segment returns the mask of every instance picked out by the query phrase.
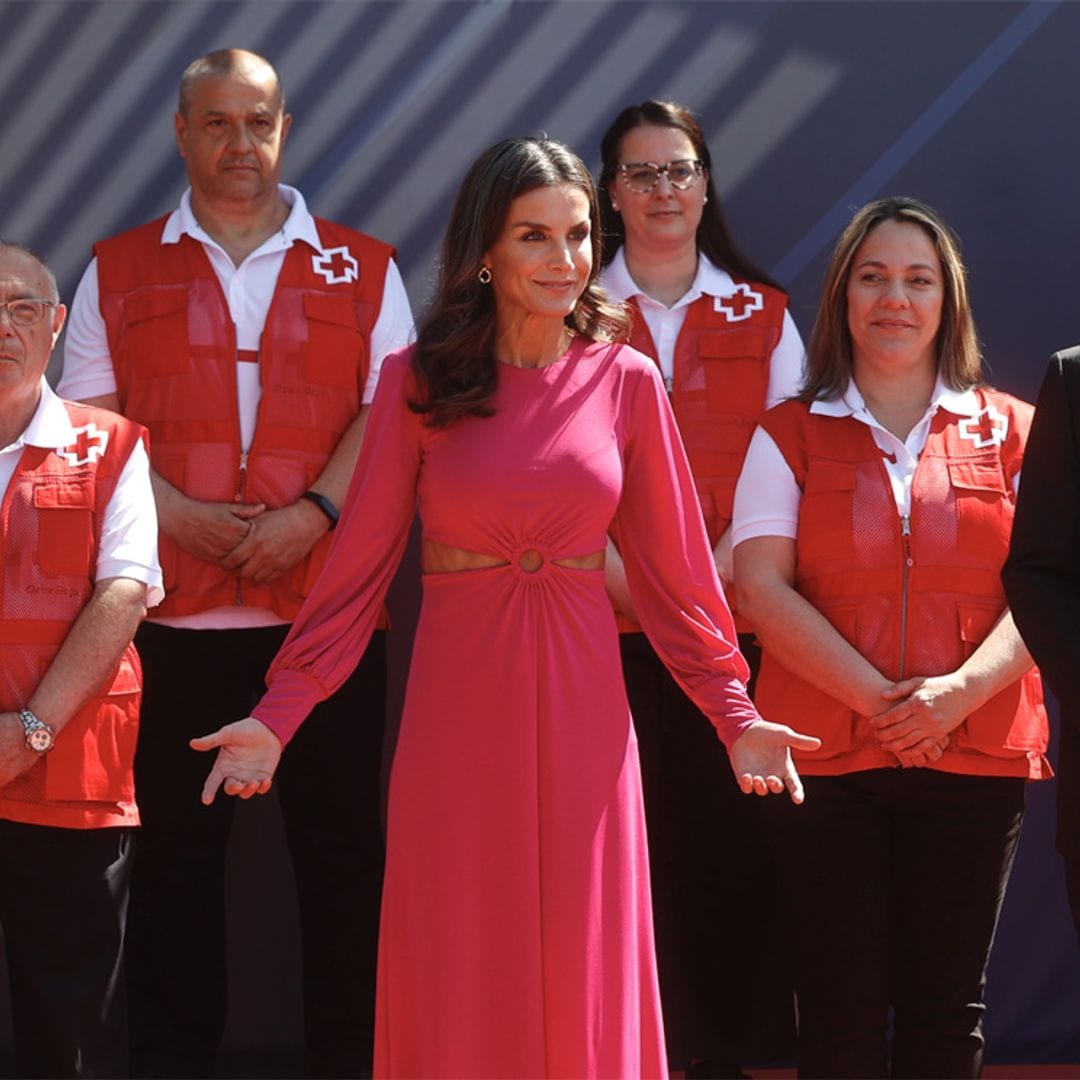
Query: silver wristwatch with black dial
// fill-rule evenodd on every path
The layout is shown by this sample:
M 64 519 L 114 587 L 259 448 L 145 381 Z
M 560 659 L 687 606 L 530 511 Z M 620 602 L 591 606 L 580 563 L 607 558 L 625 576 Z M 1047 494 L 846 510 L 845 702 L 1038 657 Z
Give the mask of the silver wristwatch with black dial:
M 52 749 L 55 739 L 55 734 L 53 728 L 39 718 L 29 709 L 24 708 L 20 710 L 18 714 L 24 730 L 26 749 L 39 754 L 42 754 Z

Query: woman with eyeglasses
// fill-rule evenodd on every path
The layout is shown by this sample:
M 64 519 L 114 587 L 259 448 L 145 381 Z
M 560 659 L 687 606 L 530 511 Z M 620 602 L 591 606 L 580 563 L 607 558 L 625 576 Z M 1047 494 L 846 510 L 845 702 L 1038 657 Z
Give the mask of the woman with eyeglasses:
M 801 795 L 787 747 L 818 744 L 758 719 L 744 689 L 747 672 L 707 547 L 690 477 L 658 374 L 637 352 L 613 342 L 626 334 L 626 318 L 598 289 L 599 224 L 595 190 L 584 164 L 559 142 L 511 138 L 489 149 L 473 164 L 457 196 L 444 243 L 440 282 L 413 349 L 386 360 L 354 477 L 328 561 L 268 675 L 269 691 L 251 716 L 194 745 L 220 749 L 203 797 L 211 800 L 218 786 L 244 797 L 267 790 L 282 747 L 313 705 L 344 678 L 365 646 L 406 541 L 418 501 L 423 527 L 423 600 L 390 788 L 376 1014 L 376 1074 L 391 1077 L 632 1077 L 666 1075 L 654 959 L 639 771 L 603 572 L 605 538 L 615 521 L 628 538 L 622 552 L 638 612 L 655 645 L 725 738 L 745 793 Z
M 737 492 L 735 510 L 736 589 L 764 647 L 756 701 L 765 717 L 805 723 L 822 741 L 819 751 L 797 753 L 809 797 L 797 815 L 772 814 L 776 846 L 799 895 L 791 913 L 798 999 L 800 1077 L 978 1077 L 981 1071 L 983 996 L 987 961 L 1020 830 L 1027 780 L 1047 777 L 1047 722 L 1040 681 L 1009 613 L 1000 577 L 1008 546 L 1032 406 L 986 386 L 959 247 L 943 219 L 927 205 L 903 196 L 872 202 L 857 212 L 833 251 L 809 348 L 807 379 L 799 397 L 769 410 L 753 439 Z
M 663 376 L 688 456 L 717 571 L 727 588 L 732 584 L 730 525 L 735 486 L 754 427 L 766 408 L 798 392 L 805 352 L 782 290 L 735 247 L 713 185 L 709 151 L 700 124 L 683 105 L 649 100 L 621 111 L 602 139 L 601 201 L 606 265 L 600 281 L 612 297 L 628 302 L 633 317 L 631 344 L 654 360 Z M 761 838 L 757 807 L 741 799 L 714 731 L 668 673 L 637 621 L 619 558 L 621 536 L 608 548 L 607 583 L 619 617 L 623 668 L 641 754 L 653 881 L 658 956 L 670 1060 L 693 1076 L 741 1075 L 740 1062 L 781 1056 L 789 1049 L 793 1022 L 790 992 L 779 947 L 768 978 L 756 974 L 749 958 L 766 935 L 776 910 L 773 870 Z M 742 632 L 739 641 L 754 673 L 758 654 L 750 633 Z M 743 929 L 734 941 L 728 931 L 736 912 Z M 732 889 L 731 866 L 741 867 L 739 889 Z

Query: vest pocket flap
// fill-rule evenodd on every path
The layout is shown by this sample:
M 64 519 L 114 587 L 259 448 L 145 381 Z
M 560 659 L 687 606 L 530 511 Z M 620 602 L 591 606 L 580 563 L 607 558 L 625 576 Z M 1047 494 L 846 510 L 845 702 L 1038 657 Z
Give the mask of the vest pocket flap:
M 958 603 L 957 608 L 960 639 L 971 648 L 964 650 L 968 656 L 987 637 L 1004 610 L 1003 607 Z
M 80 483 L 76 480 L 60 485 L 43 484 L 35 486 L 33 493 L 33 503 L 36 509 L 64 509 L 91 510 L 94 506 L 94 493 L 92 484 L 88 481 Z
M 95 548 L 92 526 L 92 515 L 95 505 L 95 493 L 92 481 L 74 478 L 64 484 L 36 484 L 33 491 L 33 502 L 38 527 L 37 564 L 41 572 L 49 576 L 84 577 L 91 567 Z
M 1007 489 L 1000 463 L 996 456 L 988 459 L 958 460 L 949 460 L 947 464 L 951 484 L 956 489 L 1007 494 Z
M 107 697 L 111 696 L 137 694 L 142 690 L 140 668 L 136 668 L 135 664 L 126 660 L 119 665 L 114 677 L 110 683 L 102 689 L 101 694 Z M 129 646 L 128 653 L 134 653 L 133 647 Z
M 748 328 L 723 332 L 703 332 L 699 335 L 698 344 L 699 357 L 709 360 L 735 360 L 756 359 L 762 357 L 766 350 L 766 336 L 763 330 Z
M 1031 669 L 1016 681 L 1005 687 L 980 708 L 968 716 L 954 732 L 953 737 L 958 748 L 976 750 L 992 758 L 1012 760 L 1036 753 L 1042 756 L 1048 748 L 1049 734 L 1040 678 L 1035 669 Z
M 809 463 L 804 490 L 804 494 L 833 491 L 853 491 L 856 486 L 857 467 L 854 463 L 819 459 L 814 459 Z
M 354 302 L 352 297 L 330 295 L 323 293 L 308 293 L 303 294 L 303 304 L 304 314 L 308 319 L 345 327 L 358 333 L 360 329 Z
M 69 722 L 61 732 L 45 763 L 45 797 L 50 800 L 70 802 L 91 801 L 122 802 L 134 800 L 133 764 L 137 737 L 140 694 L 136 691 L 124 694 L 114 692 L 95 696 Z
M 124 319 L 127 324 L 131 325 L 151 319 L 167 317 L 187 308 L 189 300 L 189 288 L 186 284 L 175 286 L 156 286 L 129 294 L 124 300 Z
M 359 322 L 355 303 L 352 296 L 305 292 L 302 299 L 307 325 L 307 340 L 303 371 L 310 382 L 350 393 L 350 401 L 355 400 L 355 408 L 359 409 L 359 396 L 367 375 L 367 342 Z

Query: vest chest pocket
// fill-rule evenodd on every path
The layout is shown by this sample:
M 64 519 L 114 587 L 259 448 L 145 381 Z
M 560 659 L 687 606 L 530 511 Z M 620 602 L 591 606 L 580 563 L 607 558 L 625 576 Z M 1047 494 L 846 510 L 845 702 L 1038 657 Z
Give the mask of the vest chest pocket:
M 697 350 L 704 372 L 707 408 L 710 412 L 732 414 L 756 419 L 763 413 L 768 383 L 767 345 L 766 334 L 762 330 L 748 328 L 723 332 L 702 332 L 698 339 Z
M 41 571 L 48 576 L 92 576 L 95 545 L 93 538 L 94 489 L 91 479 L 52 484 L 42 483 L 33 488 L 33 503 L 38 526 L 38 560 Z
M 124 337 L 119 354 L 118 382 L 128 382 L 146 376 L 174 376 L 183 374 L 189 369 L 190 353 L 188 314 L 191 287 L 186 285 L 153 286 L 131 293 L 125 298 L 123 308 Z
M 946 462 L 951 485 L 956 491 L 958 495 L 973 494 L 985 499 L 991 499 L 1006 495 L 1010 492 L 1006 484 L 1001 464 L 996 456 L 987 457 L 951 459 Z
M 316 383 L 341 389 L 355 391 L 359 399 L 368 372 L 368 351 L 366 339 L 361 330 L 355 304 L 351 296 L 338 296 L 311 292 L 303 294 L 303 310 L 307 325 L 307 344 L 304 366 L 306 377 Z
M 995 455 L 969 459 L 952 459 L 947 461 L 949 482 L 955 496 L 960 548 L 977 552 L 979 563 L 1004 561 L 1006 553 L 1014 510 L 1011 489 L 1007 486 L 1000 460 Z
M 839 560 L 845 562 L 852 544 L 854 501 L 857 478 L 857 466 L 852 463 L 812 457 L 808 462 L 800 506 L 797 539 L 800 564 L 815 566 Z

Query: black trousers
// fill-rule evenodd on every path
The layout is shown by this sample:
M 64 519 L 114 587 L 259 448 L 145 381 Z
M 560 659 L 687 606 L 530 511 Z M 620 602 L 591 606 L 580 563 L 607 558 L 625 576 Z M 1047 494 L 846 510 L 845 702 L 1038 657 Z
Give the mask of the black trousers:
M 136 638 L 144 669 L 144 698 L 136 767 L 137 795 L 143 820 L 133 872 L 128 957 L 132 1067 L 136 1075 L 209 1077 L 226 1021 L 225 855 L 236 800 L 220 796 L 207 808 L 198 799 L 212 757 L 188 749 L 188 739 L 248 714 L 265 689 L 264 674 L 286 634 L 286 627 L 233 630 L 186 630 L 143 624 Z M 379 789 L 386 684 L 385 633 L 378 632 L 350 679 L 334 696 L 316 708 L 286 749 L 276 779 L 298 894 L 303 960 L 305 1035 L 311 1076 L 358 1076 L 370 1071 L 373 1046 L 375 968 L 384 854 Z
M 696 1059 L 732 1064 L 782 1057 L 790 1051 L 794 1029 L 791 981 L 785 954 L 775 934 L 779 905 L 774 869 L 757 799 L 740 794 L 725 751 L 712 725 L 678 687 L 642 633 L 620 635 L 623 671 L 639 744 L 650 861 L 658 967 L 669 1059 L 674 1069 Z
M 799 808 L 782 799 L 766 799 L 768 817 L 782 867 L 796 954 L 800 1077 L 978 1077 L 981 1071 L 983 998 L 987 962 L 1020 831 L 1026 786 L 1022 779 L 954 775 L 927 769 L 866 770 L 837 777 L 804 777 L 807 801 Z M 889 1051 L 889 1009 L 892 1013 L 891 1055 Z
M 1074 926 L 1080 942 L 1080 729 L 1077 717 L 1062 710 L 1058 751 L 1056 787 L 1057 791 L 1057 820 L 1056 835 L 1057 847 L 1063 858 L 1067 893 Z
M 1079 942 L 1080 940 L 1080 859 L 1067 854 L 1064 858 L 1064 868 L 1067 893 L 1073 923 Z
M 4 937 L 12 1003 L 16 1074 L 21 1077 L 120 1077 L 128 1075 L 122 961 L 133 833 L 129 828 L 65 829 L 29 825 L 0 820 L 0 925 Z

